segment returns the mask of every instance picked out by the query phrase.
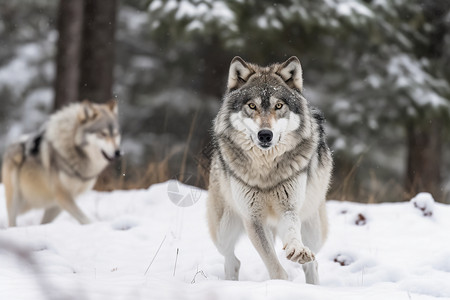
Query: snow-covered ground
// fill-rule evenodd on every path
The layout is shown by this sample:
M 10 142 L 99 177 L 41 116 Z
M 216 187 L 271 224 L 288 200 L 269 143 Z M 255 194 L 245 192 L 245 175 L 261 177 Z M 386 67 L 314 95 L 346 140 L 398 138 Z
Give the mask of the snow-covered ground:
M 0 299 L 109 299 L 353 299 L 430 299 L 450 297 L 450 206 L 435 203 L 424 193 L 407 203 L 367 205 L 333 201 L 328 202 L 330 233 L 326 244 L 318 256 L 321 286 L 305 285 L 301 266 L 286 260 L 280 242 L 276 245 L 279 258 L 290 276 L 290 281 L 270 280 L 263 263 L 246 237 L 241 238 L 236 254 L 242 262 L 239 282 L 224 281 L 223 258 L 217 251 L 209 237 L 205 215 L 206 192 L 182 187 L 201 199 L 189 207 L 176 206 L 169 200 L 168 183 L 151 186 L 148 190 L 118 191 L 109 193 L 91 192 L 79 199 L 80 206 L 94 221 L 91 225 L 81 226 L 65 212 L 50 225 L 38 226 L 42 211 L 32 211 L 18 218 L 19 227 L 6 229 L 6 215 L 2 185 L 0 188 Z

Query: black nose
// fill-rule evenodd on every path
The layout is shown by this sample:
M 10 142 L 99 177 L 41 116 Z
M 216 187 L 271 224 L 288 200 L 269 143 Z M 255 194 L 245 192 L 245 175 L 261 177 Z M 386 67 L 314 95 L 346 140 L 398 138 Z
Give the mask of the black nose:
M 270 143 L 272 141 L 273 135 L 272 131 L 268 130 L 262 130 L 258 132 L 258 138 L 261 143 Z
M 117 158 L 118 158 L 122 156 L 122 152 L 120 150 L 116 150 L 114 154 L 116 159 Z

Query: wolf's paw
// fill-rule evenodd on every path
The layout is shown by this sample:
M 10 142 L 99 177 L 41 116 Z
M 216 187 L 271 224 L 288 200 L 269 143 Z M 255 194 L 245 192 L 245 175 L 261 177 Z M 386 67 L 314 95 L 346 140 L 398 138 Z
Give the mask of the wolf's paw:
M 304 246 L 297 240 L 292 240 L 289 244 L 285 245 L 284 249 L 286 250 L 286 255 L 287 259 L 292 260 L 290 261 L 301 263 L 299 264 L 304 264 L 315 260 L 315 257 L 313 252 L 308 248 Z

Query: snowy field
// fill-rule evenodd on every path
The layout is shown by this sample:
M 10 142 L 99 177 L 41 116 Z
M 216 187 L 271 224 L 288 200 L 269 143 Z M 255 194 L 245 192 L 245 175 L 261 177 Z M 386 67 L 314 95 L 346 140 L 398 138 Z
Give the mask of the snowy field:
M 95 221 L 90 225 L 81 226 L 65 212 L 50 225 L 38 226 L 42 211 L 33 211 L 20 217 L 17 228 L 6 229 L 6 215 L 2 185 L 0 188 L 0 300 L 93 299 L 295 299 L 437 299 L 450 298 L 450 209 L 448 205 L 436 204 L 424 194 L 407 203 L 368 205 L 332 201 L 328 202 L 330 229 L 328 241 L 318 256 L 321 286 L 305 285 L 301 266 L 286 260 L 279 240 L 276 246 L 279 258 L 289 274 L 290 281 L 269 280 L 265 267 L 247 237 L 242 238 L 237 249 L 237 256 L 242 262 L 239 282 L 224 281 L 223 257 L 218 253 L 209 237 L 205 215 L 206 192 L 183 186 L 183 191 L 191 192 L 200 200 L 189 207 L 180 207 L 173 204 L 168 197 L 168 183 L 151 186 L 148 190 L 120 191 L 109 193 L 91 192 L 79 199 L 80 207 Z

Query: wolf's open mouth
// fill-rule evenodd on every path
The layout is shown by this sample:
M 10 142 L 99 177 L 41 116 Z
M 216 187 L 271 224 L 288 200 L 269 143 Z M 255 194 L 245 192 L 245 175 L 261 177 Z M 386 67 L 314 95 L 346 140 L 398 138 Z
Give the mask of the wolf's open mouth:
M 114 160 L 114 159 L 110 157 L 102 150 L 101 152 L 105 159 L 110 162 Z

